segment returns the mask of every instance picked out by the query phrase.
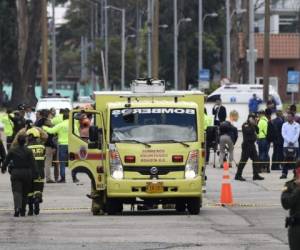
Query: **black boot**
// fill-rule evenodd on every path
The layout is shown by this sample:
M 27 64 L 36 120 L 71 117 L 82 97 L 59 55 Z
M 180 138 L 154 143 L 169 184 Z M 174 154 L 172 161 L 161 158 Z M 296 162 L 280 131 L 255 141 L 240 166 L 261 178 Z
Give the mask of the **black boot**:
M 66 181 L 65 182 L 65 177 L 63 177 L 58 181 L 56 182 L 59 183 L 65 183 Z
M 34 206 L 34 213 L 35 215 L 39 215 L 40 211 L 39 203 L 35 203 Z
M 287 175 L 286 174 L 282 174 L 280 177 L 280 179 L 287 179 Z
M 33 204 L 31 203 L 30 202 L 29 207 L 28 216 L 32 216 L 33 214 Z
M 26 209 L 24 208 L 23 207 L 20 211 L 20 215 L 21 217 L 25 217 L 26 213 Z
M 15 209 L 14 217 L 19 217 L 20 215 L 20 209 Z
M 240 175 L 236 174 L 235 179 L 236 180 L 241 181 L 245 181 L 247 180 Z
M 263 177 L 258 174 L 257 174 L 253 176 L 253 180 L 264 180 L 264 177 Z

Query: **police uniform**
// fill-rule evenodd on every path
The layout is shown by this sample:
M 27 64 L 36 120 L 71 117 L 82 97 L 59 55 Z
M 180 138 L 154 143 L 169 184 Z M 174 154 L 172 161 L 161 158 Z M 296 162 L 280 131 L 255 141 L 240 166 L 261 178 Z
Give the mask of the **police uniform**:
M 253 180 L 261 180 L 264 178 L 258 175 L 258 156 L 255 144 L 257 137 L 256 135 L 258 131 L 258 127 L 255 125 L 253 125 L 249 122 L 247 122 L 242 125 L 243 140 L 242 147 L 242 152 L 241 159 L 238 165 L 238 169 L 235 178 L 237 180 L 244 181 L 246 180 L 242 177 L 242 173 L 245 166 L 249 158 L 253 161 Z
M 33 156 L 32 151 L 23 145 L 18 145 L 15 147 L 10 149 L 6 157 L 2 167 L 2 173 L 6 172 L 8 165 L 9 167 L 9 172 L 11 175 L 11 183 L 14 201 L 15 212 L 15 216 L 19 216 L 19 214 L 24 217 L 28 196 L 29 191 L 30 193 L 32 182 L 32 176 L 36 171 L 36 164 Z
M 6 151 L 3 143 L 1 139 L 0 140 L 0 163 L 2 164 L 4 162 L 6 155 Z
M 31 189 L 30 193 L 28 194 L 28 198 L 29 210 L 28 215 L 32 215 L 34 211 L 35 215 L 39 214 L 39 205 L 43 200 L 42 201 L 43 195 L 42 197 L 44 186 L 44 182 L 45 176 L 44 172 L 45 150 L 45 146 L 41 143 L 39 141 L 40 135 L 39 130 L 35 129 L 37 128 L 32 128 L 27 131 L 26 134 L 32 137 L 30 138 L 28 144 L 28 148 L 33 151 L 32 152 L 36 162 L 37 169 L 36 173 L 33 177 Z
M 286 182 L 284 189 L 281 196 L 281 202 L 284 209 L 289 210 L 289 216 L 286 220 L 286 227 L 288 227 L 288 239 L 290 247 L 291 250 L 299 250 L 300 248 L 300 193 L 300 185 L 295 182 L 296 179 L 293 179 L 293 180 Z
M 260 168 L 260 171 L 264 171 L 269 172 L 270 166 L 270 161 L 269 154 L 270 144 L 267 139 L 268 131 L 268 120 L 266 116 L 264 115 L 263 114 L 260 118 L 257 127 L 258 125 L 258 132 L 257 136 L 258 140 L 257 140 L 259 155 L 259 160 L 261 163 L 259 164 Z

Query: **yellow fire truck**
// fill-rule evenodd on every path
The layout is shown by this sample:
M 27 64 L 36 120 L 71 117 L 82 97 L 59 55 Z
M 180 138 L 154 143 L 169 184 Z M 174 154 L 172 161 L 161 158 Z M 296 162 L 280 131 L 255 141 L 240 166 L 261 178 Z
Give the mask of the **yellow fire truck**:
M 92 213 L 96 215 L 105 213 L 110 214 L 116 214 L 122 212 L 124 204 L 138 204 L 145 207 L 155 207 L 159 204 L 173 204 L 178 212 L 183 212 L 187 209 L 190 214 L 199 214 L 202 203 L 202 190 L 204 179 L 204 158 L 205 153 L 204 138 L 204 94 L 199 91 L 165 91 L 165 85 L 163 80 L 140 79 L 132 82 L 130 91 L 95 92 L 95 110 L 72 110 L 70 118 L 69 147 L 69 168 L 76 173 L 85 173 L 91 178 L 91 193 L 87 196 L 92 199 Z

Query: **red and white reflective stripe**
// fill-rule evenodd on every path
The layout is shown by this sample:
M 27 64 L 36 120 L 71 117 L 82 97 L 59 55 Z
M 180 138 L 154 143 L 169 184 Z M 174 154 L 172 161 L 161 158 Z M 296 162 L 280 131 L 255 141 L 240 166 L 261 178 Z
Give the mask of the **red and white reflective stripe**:
M 105 154 L 103 153 L 88 153 L 85 159 L 86 160 L 100 160 L 105 159 Z M 80 160 L 80 158 L 78 154 L 75 154 L 75 158 L 76 160 Z
M 228 175 L 229 177 L 230 172 L 229 174 L 229 170 L 224 170 L 223 172 L 223 176 Z
M 223 184 L 230 184 L 230 178 L 227 179 L 223 178 L 222 183 Z
M 224 184 L 229 184 L 230 182 L 230 175 L 229 170 L 225 169 L 224 169 L 223 173 L 223 177 L 222 182 Z

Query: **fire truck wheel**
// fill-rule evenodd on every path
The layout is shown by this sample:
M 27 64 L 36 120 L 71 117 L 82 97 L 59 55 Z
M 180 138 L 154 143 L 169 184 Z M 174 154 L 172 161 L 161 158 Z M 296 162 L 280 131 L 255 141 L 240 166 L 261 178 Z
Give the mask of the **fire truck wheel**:
M 122 213 L 123 209 L 123 205 L 121 201 L 117 199 L 111 198 L 107 198 L 106 205 L 105 204 L 107 214 L 109 215 L 113 215 L 117 214 Z
M 176 201 L 175 208 L 178 213 L 184 213 L 186 210 L 186 203 L 183 201 L 178 201 L 177 203 Z
M 194 215 L 198 215 L 200 212 L 201 202 L 200 198 L 190 198 L 187 203 L 187 208 L 190 214 Z

